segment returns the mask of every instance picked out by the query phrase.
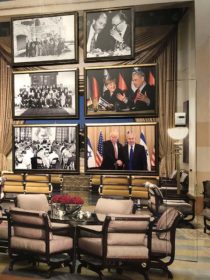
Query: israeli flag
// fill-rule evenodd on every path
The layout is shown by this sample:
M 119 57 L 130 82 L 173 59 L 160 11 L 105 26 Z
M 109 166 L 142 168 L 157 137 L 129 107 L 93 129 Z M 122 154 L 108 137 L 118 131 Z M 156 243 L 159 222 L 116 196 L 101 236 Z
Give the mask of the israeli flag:
M 146 154 L 147 160 L 147 170 L 150 171 L 151 171 L 151 164 L 150 157 L 146 141 L 145 136 L 143 130 L 140 135 L 140 145 L 144 146 Z
M 95 158 L 91 144 L 89 138 L 87 140 L 87 162 L 88 168 L 94 168 L 96 167 L 96 163 Z

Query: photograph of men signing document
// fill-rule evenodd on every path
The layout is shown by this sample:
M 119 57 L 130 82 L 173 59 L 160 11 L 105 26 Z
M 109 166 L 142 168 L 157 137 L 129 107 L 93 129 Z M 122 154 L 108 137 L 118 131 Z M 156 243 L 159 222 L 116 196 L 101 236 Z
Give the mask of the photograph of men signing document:
M 147 65 L 137 65 L 118 67 L 94 68 L 87 68 L 85 72 L 86 80 L 86 116 L 94 117 L 103 116 L 130 116 L 135 115 L 142 116 L 155 116 L 157 113 L 157 106 L 158 96 L 157 85 L 156 64 L 149 64 Z
M 156 124 L 142 124 L 134 123 L 136 124 L 116 125 L 91 125 L 87 127 L 86 161 L 87 171 L 97 171 L 98 173 L 106 171 L 113 171 L 113 173 L 140 173 L 157 172 L 157 166 L 156 161 L 158 157 L 157 144 L 157 138 L 156 134 L 157 130 Z

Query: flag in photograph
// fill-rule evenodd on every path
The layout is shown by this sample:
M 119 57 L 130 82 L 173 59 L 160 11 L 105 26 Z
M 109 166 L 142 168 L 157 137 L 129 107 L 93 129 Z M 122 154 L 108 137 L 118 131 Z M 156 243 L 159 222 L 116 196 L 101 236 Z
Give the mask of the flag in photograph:
M 140 135 L 140 145 L 144 146 L 146 152 L 147 162 L 147 170 L 150 171 L 151 171 L 151 165 L 149 153 L 145 137 L 143 130 Z
M 96 163 L 95 158 L 91 144 L 91 143 L 89 139 L 88 137 L 87 142 L 87 162 L 88 168 L 94 168 L 96 167 Z
M 151 167 L 155 167 L 155 147 L 153 147 L 153 149 L 151 157 Z
M 150 70 L 149 75 L 149 77 L 148 82 L 150 86 L 155 86 L 155 78 L 152 72 Z
M 92 99 L 95 100 L 99 100 L 99 87 L 97 79 L 94 77 L 92 79 Z
M 104 83 L 103 92 L 107 90 L 107 88 L 105 84 L 105 81 L 109 79 L 110 79 L 110 77 L 109 73 L 107 69 L 104 69 L 104 74 L 103 79 L 104 77 Z
M 119 73 L 118 88 L 123 91 L 127 91 L 127 89 L 128 89 L 125 81 L 122 75 L 120 74 L 122 73 Z
M 96 167 L 100 167 L 102 163 L 103 159 L 103 138 L 102 131 L 100 131 L 98 143 L 96 155 Z

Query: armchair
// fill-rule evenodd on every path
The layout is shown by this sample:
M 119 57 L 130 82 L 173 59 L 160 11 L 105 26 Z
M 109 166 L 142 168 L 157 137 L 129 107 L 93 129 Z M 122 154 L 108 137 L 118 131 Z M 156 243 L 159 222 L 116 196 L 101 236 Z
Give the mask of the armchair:
M 195 216 L 195 200 L 194 198 L 189 196 L 184 199 L 178 200 L 177 199 L 171 200 L 164 199 L 161 190 L 156 186 L 154 185 L 149 187 L 149 197 L 148 206 L 149 210 L 153 213 L 154 216 L 158 218 L 167 208 L 172 207 L 176 208 L 178 211 L 182 213 L 183 217 L 184 218 L 180 221 L 190 225 L 192 228 L 193 226 L 190 222 L 194 220 Z
M 181 219 L 182 214 L 174 208 L 168 208 L 161 216 L 156 225 L 152 230 L 151 254 L 151 268 L 155 268 L 164 270 L 168 273 L 168 277 L 172 279 L 173 277 L 172 273 L 167 267 L 172 264 L 174 260 L 175 254 L 175 243 L 176 229 L 180 219 Z
M 8 224 L 7 219 L 4 215 L 0 206 L 0 251 L 2 252 L 6 252 L 8 248 Z
M 80 263 L 77 270 L 79 274 L 83 266 L 98 273 L 101 280 L 103 275 L 101 271 L 106 268 L 114 268 L 120 271 L 125 266 L 130 265 L 134 265 L 137 270 L 144 275 L 144 279 L 148 279 L 148 270 L 150 266 L 151 236 L 151 227 L 152 225 L 150 216 L 121 215 L 117 215 L 113 216 L 106 216 L 106 217 L 102 226 L 93 227 L 79 226 L 77 230 L 77 248 L 78 258 Z M 89 233 L 89 237 L 84 237 L 83 232 Z
M 49 218 L 47 213 L 43 211 L 33 211 L 25 210 L 18 208 L 12 208 L 8 213 L 8 221 L 9 229 L 8 233 L 9 241 L 9 252 L 10 262 L 9 269 L 12 270 L 14 265 L 16 261 L 27 260 L 31 261 L 34 265 L 38 262 L 43 262 L 48 264 L 49 268 L 47 276 L 50 277 L 53 270 L 61 266 L 69 266 L 72 273 L 74 269 L 74 242 L 72 238 L 64 236 L 53 235 L 51 226 Z M 13 235 L 11 233 L 13 227 Z
M 206 230 L 210 230 L 210 223 L 209 225 L 210 219 L 210 181 L 208 180 L 204 181 L 203 180 L 203 185 L 204 189 L 203 193 L 204 197 L 204 207 L 203 211 L 202 215 L 203 213 L 204 227 L 204 233 L 206 233 Z
M 47 213 L 50 211 L 50 206 L 48 202 L 47 198 L 45 194 L 18 194 L 15 201 L 15 205 L 19 208 L 26 210 L 39 211 L 43 211 Z M 69 232 L 70 228 L 69 224 L 52 222 L 54 223 L 51 223 L 53 233 L 54 232 L 55 234 L 55 232 L 59 234 L 69 235 Z

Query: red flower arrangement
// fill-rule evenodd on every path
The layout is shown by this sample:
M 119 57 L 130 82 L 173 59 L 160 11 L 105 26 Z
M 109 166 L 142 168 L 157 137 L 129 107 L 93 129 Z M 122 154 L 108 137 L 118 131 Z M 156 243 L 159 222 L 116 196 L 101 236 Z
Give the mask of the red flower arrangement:
M 84 200 L 81 197 L 77 196 L 72 196 L 67 194 L 63 195 L 57 194 L 59 195 L 54 195 L 51 200 L 52 203 L 56 203 L 69 204 L 80 204 L 80 205 L 84 204 Z

